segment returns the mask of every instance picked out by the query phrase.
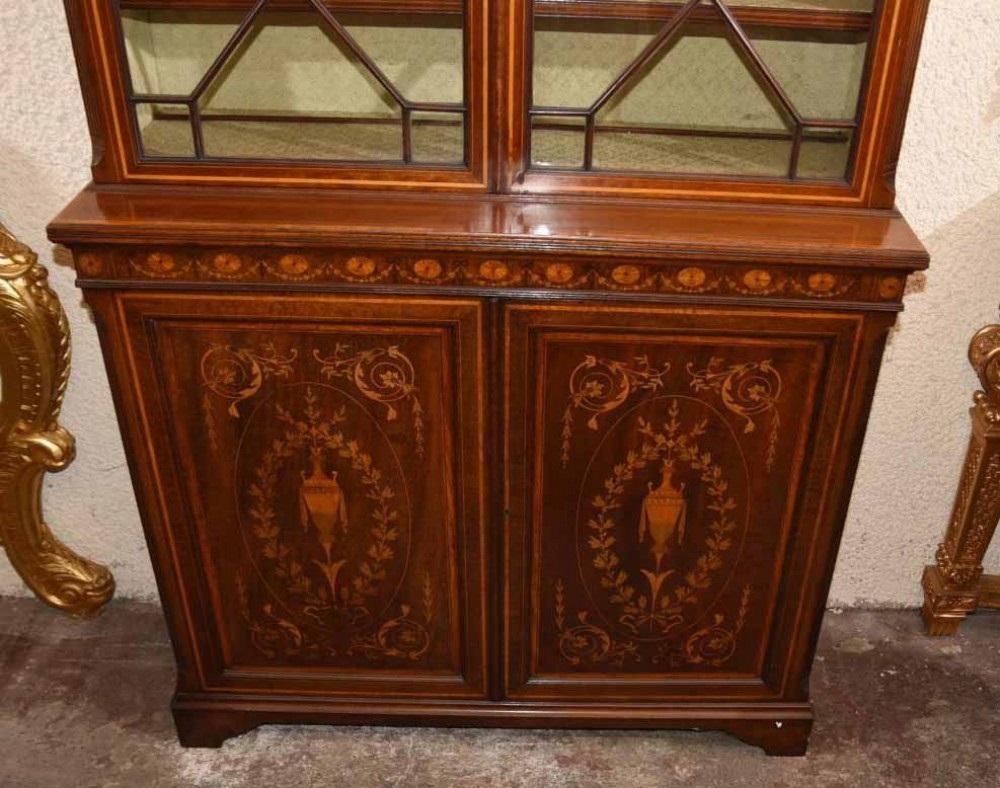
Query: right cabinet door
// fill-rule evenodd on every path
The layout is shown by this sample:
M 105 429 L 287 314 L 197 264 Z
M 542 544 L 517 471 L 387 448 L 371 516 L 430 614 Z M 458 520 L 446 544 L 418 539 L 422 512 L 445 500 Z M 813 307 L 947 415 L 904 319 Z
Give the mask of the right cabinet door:
M 520 700 L 594 702 L 801 699 L 839 534 L 881 338 L 862 314 L 617 304 L 509 304 L 504 320 L 505 450 L 505 693 Z

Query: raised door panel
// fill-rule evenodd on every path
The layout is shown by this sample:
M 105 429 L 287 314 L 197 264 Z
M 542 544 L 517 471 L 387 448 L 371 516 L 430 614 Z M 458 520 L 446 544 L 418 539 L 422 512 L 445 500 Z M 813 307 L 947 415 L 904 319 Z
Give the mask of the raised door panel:
M 481 314 L 476 301 L 339 297 L 251 297 L 247 296 L 119 295 L 120 325 L 128 347 L 129 394 L 138 416 L 132 440 L 144 443 L 155 472 L 144 488 L 146 522 L 153 541 L 172 545 L 172 556 L 158 560 L 165 598 L 179 600 L 187 630 L 175 631 L 201 666 L 200 687 L 316 691 L 329 695 L 386 692 L 396 696 L 484 696 L 486 677 L 482 467 Z
M 818 530 L 836 521 L 835 507 L 824 503 L 822 480 L 833 455 L 848 371 L 862 316 L 644 306 L 513 305 L 507 310 L 505 333 L 508 480 L 507 487 L 506 692 L 516 698 L 546 700 L 574 698 L 583 701 L 671 698 L 766 699 L 782 696 L 796 653 L 809 649 L 809 630 L 799 626 L 802 600 L 821 586 L 827 570 L 813 555 Z

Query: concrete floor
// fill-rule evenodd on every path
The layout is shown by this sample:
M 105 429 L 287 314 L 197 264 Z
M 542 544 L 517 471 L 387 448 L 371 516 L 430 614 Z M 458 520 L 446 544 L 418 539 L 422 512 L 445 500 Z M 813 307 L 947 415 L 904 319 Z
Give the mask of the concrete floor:
M 29 599 L 0 599 L 0 784 L 3 788 L 112 787 L 129 788 L 283 786 L 476 786 L 643 788 L 676 785 L 709 786 L 1000 786 L 1000 614 L 981 614 L 969 620 L 956 638 L 924 638 L 915 612 L 852 612 L 828 615 L 812 683 L 818 718 L 807 757 L 774 759 L 723 734 L 659 732 L 589 732 L 355 728 L 265 728 L 229 742 L 220 750 L 185 750 L 177 746 L 168 707 L 174 676 L 171 653 L 158 606 L 117 601 L 95 622 L 74 622 Z

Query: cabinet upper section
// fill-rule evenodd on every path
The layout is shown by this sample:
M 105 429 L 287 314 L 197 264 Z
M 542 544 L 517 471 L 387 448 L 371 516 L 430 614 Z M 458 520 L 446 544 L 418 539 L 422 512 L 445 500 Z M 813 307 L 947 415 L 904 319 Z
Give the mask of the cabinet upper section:
M 488 192 L 586 194 L 891 207 L 892 180 L 928 0 L 274 0 L 65 0 L 95 143 L 95 179 L 99 182 L 330 186 Z

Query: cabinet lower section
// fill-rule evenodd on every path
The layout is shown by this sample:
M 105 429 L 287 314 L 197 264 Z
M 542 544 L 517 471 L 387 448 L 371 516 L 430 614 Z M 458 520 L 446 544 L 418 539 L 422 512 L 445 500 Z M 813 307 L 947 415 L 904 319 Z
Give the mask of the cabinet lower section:
M 770 756 L 797 756 L 805 753 L 814 717 L 811 703 L 727 704 L 667 704 L 638 707 L 634 705 L 530 704 L 511 702 L 479 702 L 403 704 L 385 700 L 346 702 L 317 698 L 291 698 L 267 700 L 209 696 L 177 695 L 171 705 L 181 744 L 190 747 L 219 747 L 228 739 L 267 724 L 381 725 L 415 727 L 462 727 L 691 730 L 728 732 L 748 744 L 762 748 Z
M 93 288 L 87 296 L 95 308 L 145 527 L 178 659 L 177 727 L 184 745 L 210 746 L 264 723 L 304 723 L 616 728 L 690 728 L 727 731 L 774 754 L 804 753 L 812 719 L 808 675 L 889 313 L 749 305 L 689 305 L 630 301 L 375 293 L 263 293 Z

